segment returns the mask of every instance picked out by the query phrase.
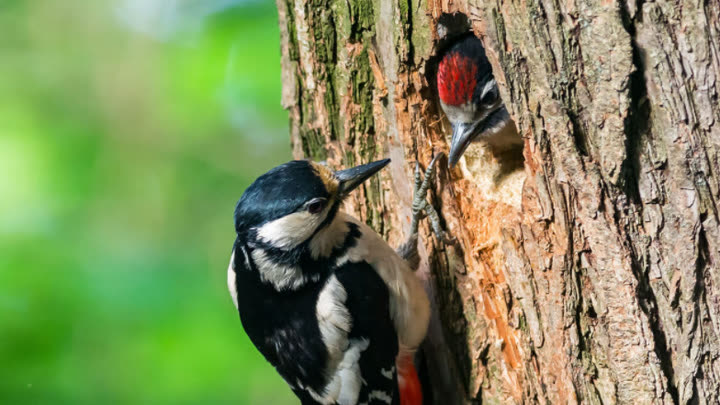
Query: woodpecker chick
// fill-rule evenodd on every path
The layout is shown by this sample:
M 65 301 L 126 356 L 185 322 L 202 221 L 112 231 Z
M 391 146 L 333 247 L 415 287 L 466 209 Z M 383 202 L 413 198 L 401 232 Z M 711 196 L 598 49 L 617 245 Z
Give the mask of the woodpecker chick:
M 425 336 L 429 320 L 429 301 L 421 283 L 407 263 L 381 237 L 365 224 L 340 210 L 343 200 L 354 189 L 389 163 L 387 159 L 336 172 L 323 165 L 307 161 L 292 161 L 279 166 L 262 175 L 244 192 L 235 209 L 236 238 L 228 270 L 228 286 L 244 328 L 253 343 L 285 380 L 303 404 L 388 404 L 419 405 L 423 399 L 412 356 Z M 418 208 L 413 215 L 421 215 Z
M 507 110 L 500 97 L 499 91 L 481 41 L 477 38 L 471 35 L 453 45 L 443 56 L 438 65 L 437 78 L 438 93 L 442 108 L 451 123 L 453 131 L 448 161 L 450 168 L 454 167 L 471 142 L 488 138 L 503 131 L 512 121 Z M 509 143 L 519 143 L 520 139 L 513 130 L 516 139 L 512 139 Z

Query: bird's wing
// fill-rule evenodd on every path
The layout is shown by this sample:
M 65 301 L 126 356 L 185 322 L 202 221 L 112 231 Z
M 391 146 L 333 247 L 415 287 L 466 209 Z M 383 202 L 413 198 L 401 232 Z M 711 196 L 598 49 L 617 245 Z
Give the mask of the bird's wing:
M 228 286 L 234 302 L 237 307 L 244 330 L 256 348 L 286 381 L 304 403 L 322 402 L 327 403 L 325 399 L 319 401 L 313 398 L 328 397 L 320 390 L 326 379 L 326 350 L 318 330 L 319 323 L 316 312 L 317 290 L 308 290 L 300 292 L 290 292 L 288 296 L 276 291 L 272 287 L 262 283 L 245 246 L 236 241 L 228 270 Z
M 398 389 L 396 367 L 396 358 L 398 351 L 398 337 L 390 316 L 389 293 L 388 288 L 376 271 L 367 262 L 347 262 L 335 271 L 335 276 L 345 290 L 346 296 L 345 306 L 349 312 L 352 324 L 348 337 L 349 344 L 343 359 L 345 363 L 355 361 L 355 369 L 359 371 L 357 376 L 347 372 L 348 379 L 342 383 L 344 387 L 357 387 L 357 404 L 391 404 L 398 403 Z M 342 389 L 338 404 L 344 398 Z

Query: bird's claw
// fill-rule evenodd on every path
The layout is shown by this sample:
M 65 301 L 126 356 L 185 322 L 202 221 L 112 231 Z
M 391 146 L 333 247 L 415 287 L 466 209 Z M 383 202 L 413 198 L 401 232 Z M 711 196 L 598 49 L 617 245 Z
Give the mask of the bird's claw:
M 430 185 L 430 181 L 435 172 L 436 164 L 437 160 L 444 154 L 441 152 L 434 157 L 426 169 L 423 178 L 419 164 L 417 162 L 415 167 L 414 196 L 412 206 L 413 216 L 411 226 L 411 235 L 415 235 L 418 231 L 419 221 L 424 218 L 428 217 L 433 231 L 438 239 L 447 244 L 454 244 L 455 238 L 449 237 L 447 233 L 442 229 L 438 213 L 434 206 L 427 201 L 426 196 Z

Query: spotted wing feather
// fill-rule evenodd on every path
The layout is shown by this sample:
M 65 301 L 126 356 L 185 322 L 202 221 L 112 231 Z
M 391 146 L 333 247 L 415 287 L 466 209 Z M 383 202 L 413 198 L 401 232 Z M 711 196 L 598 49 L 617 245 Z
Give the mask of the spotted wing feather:
M 336 276 L 347 292 L 346 306 L 350 312 L 353 323 L 349 336 L 351 340 L 367 340 L 369 346 L 361 353 L 359 364 L 362 381 L 357 404 L 399 404 L 397 377 L 395 364 L 398 348 L 398 338 L 390 315 L 389 292 L 382 279 L 372 267 L 365 262 L 347 262 L 336 271 Z

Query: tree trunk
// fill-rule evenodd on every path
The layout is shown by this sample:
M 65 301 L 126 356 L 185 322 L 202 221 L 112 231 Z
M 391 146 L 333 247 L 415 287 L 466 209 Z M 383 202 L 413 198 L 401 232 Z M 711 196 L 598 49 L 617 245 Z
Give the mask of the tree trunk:
M 432 236 L 426 223 L 421 230 L 419 275 L 426 280 L 435 309 L 425 348 L 425 376 L 433 403 L 720 403 L 720 233 L 718 210 L 720 182 L 720 142 L 717 76 L 720 72 L 719 1 L 635 2 L 523 0 L 465 1 L 441 0 L 278 0 L 283 58 L 283 103 L 290 113 L 292 146 L 296 157 L 327 161 L 331 167 L 345 167 L 386 157 L 392 158 L 391 166 L 354 196 L 347 206 L 396 246 L 406 237 L 410 224 L 413 170 L 416 160 L 424 167 L 436 152 L 448 150 L 449 126 L 438 106 L 433 80 L 436 53 L 458 33 L 471 29 L 484 43 L 504 100 L 525 141 L 521 156 L 499 156 L 483 145 L 472 145 L 460 167 L 448 172 L 446 160 L 441 160 L 430 199 L 440 211 L 445 227 L 460 243 L 446 247 Z

